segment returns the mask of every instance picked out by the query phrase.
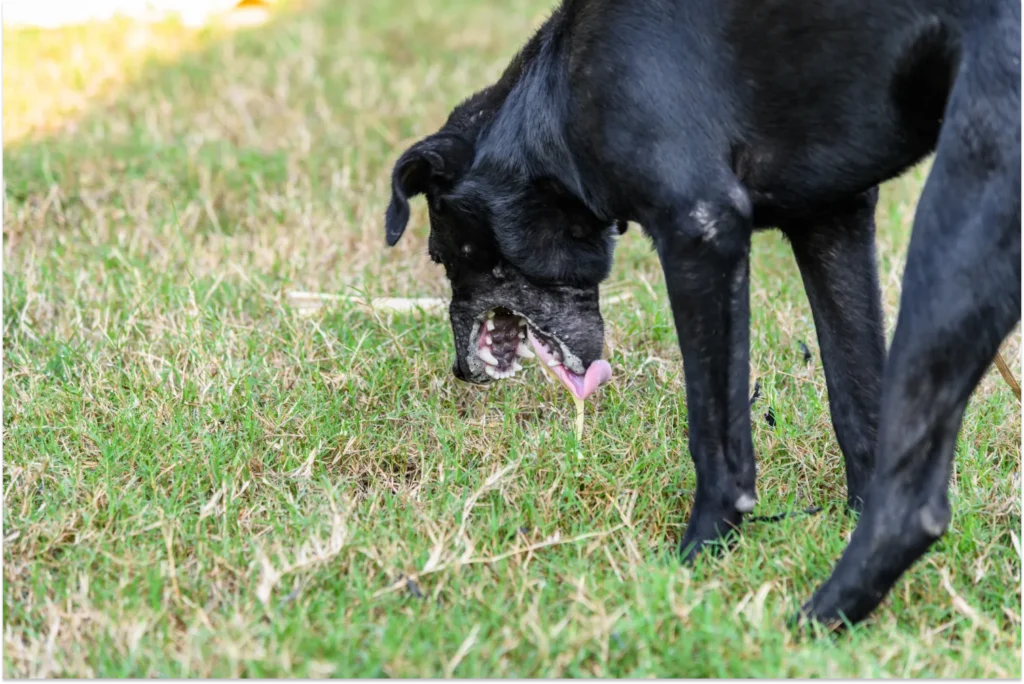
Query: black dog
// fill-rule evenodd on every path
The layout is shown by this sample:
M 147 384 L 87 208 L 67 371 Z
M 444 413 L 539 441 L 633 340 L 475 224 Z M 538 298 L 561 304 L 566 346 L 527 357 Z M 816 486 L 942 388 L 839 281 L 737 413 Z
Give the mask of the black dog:
M 698 488 L 681 550 L 687 559 L 738 525 L 757 500 L 748 400 L 749 252 L 752 230 L 773 225 L 789 236 L 817 326 L 835 431 L 845 459 L 849 506 L 863 511 L 854 535 L 831 577 L 803 608 L 803 614 L 834 625 L 868 616 L 899 577 L 945 531 L 950 517 L 947 489 L 958 431 L 968 399 L 1021 312 L 1020 2 L 1007 0 L 566 0 L 516 57 L 498 82 L 459 105 L 439 132 L 414 145 L 397 160 L 386 224 L 388 245 L 396 244 L 409 220 L 408 198 L 425 192 L 430 209 L 430 255 L 445 268 L 452 287 L 451 320 L 456 346 L 455 376 L 475 383 L 509 375 L 532 346 L 578 396 L 607 379 L 597 285 L 609 274 L 616 234 L 633 220 L 651 237 L 663 266 L 685 369 L 691 450 Z M 895 336 L 886 360 L 874 247 L 876 188 L 934 150 L 936 154 L 915 218 Z

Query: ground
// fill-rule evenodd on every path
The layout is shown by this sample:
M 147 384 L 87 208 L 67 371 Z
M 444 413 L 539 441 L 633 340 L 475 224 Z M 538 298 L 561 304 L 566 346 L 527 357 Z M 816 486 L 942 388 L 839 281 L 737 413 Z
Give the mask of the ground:
M 753 413 L 762 515 L 823 506 L 819 515 L 748 525 L 735 550 L 682 569 L 672 556 L 693 497 L 681 365 L 658 261 L 638 228 L 626 233 L 604 294 L 614 381 L 588 403 L 585 438 L 575 444 L 572 401 L 532 364 L 518 378 L 483 389 L 454 382 L 450 330 L 439 315 L 390 315 L 336 299 L 313 311 L 296 309 L 288 292 L 445 297 L 445 279 L 427 257 L 425 210 L 417 201 L 409 233 L 396 249 L 385 250 L 382 223 L 390 166 L 407 144 L 435 130 L 458 100 L 491 81 L 549 10 L 552 0 L 281 3 L 266 26 L 234 31 L 117 22 L 82 28 L 4 31 L 3 428 L 4 674 L 91 676 L 823 676 L 1021 676 L 1020 405 L 993 368 L 971 402 L 957 450 L 951 531 L 903 579 L 869 622 L 842 637 L 791 633 L 786 619 L 828 574 L 855 523 L 843 512 L 844 484 L 811 317 L 793 260 L 778 233 L 754 238 L 751 373 L 762 389 Z M 877 215 L 888 334 L 892 332 L 910 226 L 926 165 L 885 186 Z M 1016 331 L 1003 349 L 1018 376 L 1020 340 Z

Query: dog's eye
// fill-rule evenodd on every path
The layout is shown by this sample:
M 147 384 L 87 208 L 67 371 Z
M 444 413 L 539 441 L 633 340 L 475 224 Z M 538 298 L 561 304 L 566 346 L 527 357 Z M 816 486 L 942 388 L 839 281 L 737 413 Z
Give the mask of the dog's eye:
M 473 245 L 469 243 L 464 243 L 461 249 L 463 255 L 468 257 L 473 254 L 474 250 Z

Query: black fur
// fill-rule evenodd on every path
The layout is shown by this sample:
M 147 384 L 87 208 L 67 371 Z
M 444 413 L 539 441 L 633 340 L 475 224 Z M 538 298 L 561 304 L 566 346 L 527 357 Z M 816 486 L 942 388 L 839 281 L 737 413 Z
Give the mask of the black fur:
M 388 244 L 395 244 L 408 222 L 408 198 L 424 192 L 431 207 L 431 256 L 445 266 L 453 290 L 452 319 L 458 358 L 466 352 L 468 325 L 489 305 L 533 307 L 588 365 L 601 351 L 597 287 L 610 271 L 615 235 L 633 220 L 652 238 L 663 267 L 684 362 L 691 452 L 697 475 L 696 495 L 681 549 L 687 558 L 739 525 L 756 498 L 748 380 L 750 234 L 759 227 L 778 227 L 790 238 L 814 314 L 835 430 L 846 462 L 849 506 L 863 511 L 858 527 L 833 574 L 801 613 L 832 624 L 865 618 L 900 576 L 947 528 L 950 513 L 946 493 L 957 433 L 968 398 L 1006 335 L 1020 318 L 1020 3 L 1004 0 L 565 0 L 495 83 L 457 107 L 441 131 L 406 151 L 396 166 L 387 223 Z M 876 187 L 934 151 L 937 155 L 917 210 L 894 339 L 886 360 L 874 246 Z M 457 359 L 456 376 L 469 378 Z

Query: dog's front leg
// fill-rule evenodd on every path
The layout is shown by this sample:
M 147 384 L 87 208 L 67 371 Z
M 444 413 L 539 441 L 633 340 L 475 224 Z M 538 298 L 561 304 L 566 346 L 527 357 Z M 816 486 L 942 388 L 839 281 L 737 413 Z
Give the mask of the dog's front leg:
M 747 203 L 729 199 L 722 201 L 696 201 L 685 203 L 648 225 L 663 267 L 684 365 L 689 431 L 689 445 L 696 472 L 696 495 L 680 550 L 685 560 L 692 560 L 705 544 L 720 538 L 735 529 L 756 503 L 755 470 L 749 412 L 749 263 L 751 224 Z

